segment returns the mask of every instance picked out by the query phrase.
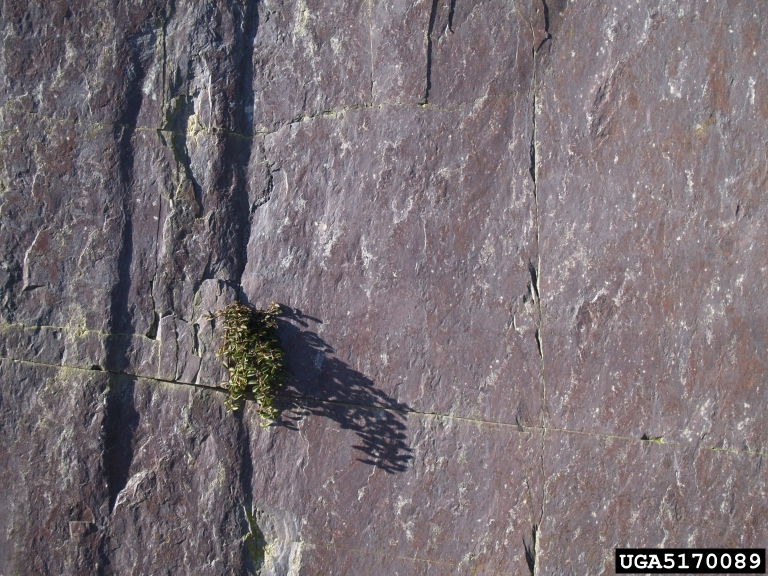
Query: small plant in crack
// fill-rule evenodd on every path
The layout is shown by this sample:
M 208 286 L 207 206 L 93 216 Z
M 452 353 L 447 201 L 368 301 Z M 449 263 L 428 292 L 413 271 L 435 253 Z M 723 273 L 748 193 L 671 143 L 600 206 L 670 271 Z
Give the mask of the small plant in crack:
M 251 562 L 256 570 L 261 569 L 264 563 L 266 553 L 267 545 L 265 538 L 256 521 L 255 513 L 253 511 L 249 512 L 247 508 L 243 507 L 245 517 L 248 527 L 248 531 L 241 539 L 245 545 L 245 549 Z
M 275 395 L 285 380 L 284 353 L 276 336 L 277 318 L 281 311 L 280 305 L 274 302 L 265 310 L 254 310 L 239 302 L 235 302 L 212 314 L 210 318 L 223 318 L 223 338 L 222 343 L 216 354 L 223 362 L 229 373 L 228 389 L 230 394 L 225 403 L 228 411 L 236 411 L 241 407 L 247 394 L 252 395 L 258 405 L 258 412 L 265 427 L 277 417 L 277 410 L 274 405 Z
M 643 434 L 640 440 L 654 442 L 659 444 L 663 443 L 663 437 L 660 436 L 656 437 L 649 436 L 648 434 Z

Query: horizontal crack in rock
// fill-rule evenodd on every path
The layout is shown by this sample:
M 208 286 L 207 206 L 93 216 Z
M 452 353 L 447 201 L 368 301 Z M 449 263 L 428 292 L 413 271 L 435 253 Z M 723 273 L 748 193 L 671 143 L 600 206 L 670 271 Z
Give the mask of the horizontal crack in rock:
M 331 118 L 352 111 L 368 110 L 381 112 L 386 109 L 397 108 L 423 109 L 445 112 L 458 112 L 463 107 L 470 107 L 488 100 L 515 99 L 518 95 L 517 91 L 512 93 L 498 93 L 473 100 L 454 103 L 451 107 L 436 106 L 429 103 L 383 103 L 348 106 L 326 110 L 313 114 L 302 114 L 280 124 L 275 129 L 259 131 L 249 134 L 241 133 L 218 126 L 203 127 L 197 134 L 224 134 L 246 139 L 258 138 L 273 134 L 288 126 L 321 118 Z M 125 130 L 158 132 L 168 135 L 187 135 L 183 132 L 162 127 L 128 125 L 118 122 L 95 122 L 81 121 L 52 117 L 41 113 L 18 109 L 6 104 L 0 108 L 24 115 L 62 124 L 108 129 L 120 128 Z M 16 129 L 9 129 L 4 132 L 16 131 Z
M 295 395 L 282 394 L 277 397 L 310 402 L 315 402 L 327 404 L 344 405 L 409 415 L 448 419 L 476 424 L 507 427 L 514 432 L 520 433 L 533 432 L 573 434 L 598 438 L 642 443 L 646 445 L 683 448 L 695 448 L 696 444 L 686 444 L 674 442 L 651 442 L 639 438 L 606 433 L 583 431 L 540 426 L 522 426 L 516 422 L 504 422 L 464 417 L 455 415 L 414 410 L 407 410 L 364 404 L 360 404 Z M 139 375 L 123 372 L 101 370 L 97 372 L 133 378 L 159 382 L 165 384 L 169 384 L 226 393 L 226 388 L 161 379 L 156 377 Z M 6 361 L 32 365 L 36 365 L 58 369 L 66 369 L 91 372 L 96 370 L 90 368 L 46 363 L 0 356 L 0 361 Z M 768 457 L 768 453 L 755 450 L 742 450 L 714 447 L 700 446 L 697 448 L 720 452 Z

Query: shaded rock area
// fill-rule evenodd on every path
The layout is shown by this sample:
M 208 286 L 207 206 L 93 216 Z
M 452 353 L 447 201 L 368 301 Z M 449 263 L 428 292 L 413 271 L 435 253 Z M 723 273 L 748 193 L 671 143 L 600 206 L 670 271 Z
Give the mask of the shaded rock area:
M 248 0 L 8 2 L 0 8 L 0 460 L 0 574 L 401 575 L 611 574 L 615 547 L 765 547 L 768 537 L 768 486 L 762 458 L 768 454 L 768 161 L 767 6 L 760 2 L 528 0 Z M 227 374 L 215 357 L 221 327 L 207 315 L 238 299 L 255 306 L 282 304 L 279 332 L 290 374 L 277 423 L 264 429 L 252 402 L 235 414 L 225 412 Z

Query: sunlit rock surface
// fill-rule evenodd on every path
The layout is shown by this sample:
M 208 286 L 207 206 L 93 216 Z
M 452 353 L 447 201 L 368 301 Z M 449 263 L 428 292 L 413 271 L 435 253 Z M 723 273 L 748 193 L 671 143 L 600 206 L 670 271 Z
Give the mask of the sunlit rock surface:
M 0 516 L 0 574 L 247 574 L 280 575 L 611 574 L 614 547 L 765 547 L 768 486 L 762 459 L 768 452 L 768 162 L 767 10 L 762 2 L 433 0 L 157 1 L 107 3 L 81 0 L 67 3 L 7 1 L 0 9 Z M 221 329 L 207 316 L 238 298 L 254 306 L 282 304 L 279 332 L 290 370 L 277 424 L 264 429 L 252 402 L 236 415 L 224 411 L 227 375 L 215 355 Z

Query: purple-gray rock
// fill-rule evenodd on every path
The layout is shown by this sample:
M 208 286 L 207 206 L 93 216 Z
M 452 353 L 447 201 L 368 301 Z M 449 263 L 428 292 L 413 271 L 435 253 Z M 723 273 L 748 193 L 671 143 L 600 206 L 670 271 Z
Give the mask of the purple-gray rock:
M 410 575 L 609 574 L 615 547 L 765 547 L 768 492 L 762 460 L 768 449 L 768 267 L 766 9 L 758 2 L 423 0 L 298 0 L 75 2 L 5 2 L 0 14 L 0 463 L 0 574 Z M 238 299 L 257 307 L 281 303 L 278 335 L 287 357 L 288 382 L 276 400 L 282 415 L 265 428 L 252 401 L 234 415 L 225 410 L 227 371 L 216 356 L 222 328 L 209 314 Z

